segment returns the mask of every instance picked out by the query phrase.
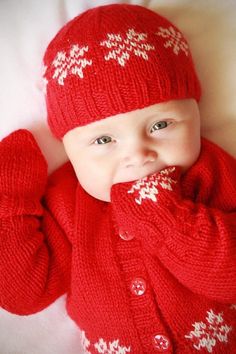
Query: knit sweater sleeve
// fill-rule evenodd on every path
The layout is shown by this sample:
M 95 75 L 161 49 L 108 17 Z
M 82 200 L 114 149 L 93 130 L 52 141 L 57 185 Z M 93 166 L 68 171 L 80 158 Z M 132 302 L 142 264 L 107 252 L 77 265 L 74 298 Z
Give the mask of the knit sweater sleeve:
M 159 259 L 178 281 L 194 292 L 220 302 L 236 303 L 236 211 L 235 196 L 236 166 L 234 161 L 222 175 L 228 181 L 218 181 L 218 185 L 205 188 L 209 196 L 212 188 L 216 188 L 215 192 L 222 193 L 220 184 L 224 185 L 228 194 L 228 199 L 235 199 L 231 209 L 213 207 L 200 201 L 192 200 L 183 196 L 180 180 L 180 169 L 176 167 L 170 167 L 158 173 L 133 183 L 125 183 L 114 185 L 112 189 L 112 205 L 117 223 L 123 231 L 134 235 L 148 252 Z
M 70 267 L 71 245 L 66 235 L 70 232 L 71 226 L 63 216 L 65 207 L 60 193 L 55 193 L 56 185 L 51 183 L 47 186 L 47 164 L 35 140 L 30 132 L 26 130 L 18 130 L 11 134 L 0 142 L 0 306 L 10 312 L 21 315 L 25 315 L 37 312 L 46 307 L 62 294 L 68 291 L 70 278 Z M 60 205 L 60 210 L 55 206 Z M 57 200 L 52 199 L 56 196 Z

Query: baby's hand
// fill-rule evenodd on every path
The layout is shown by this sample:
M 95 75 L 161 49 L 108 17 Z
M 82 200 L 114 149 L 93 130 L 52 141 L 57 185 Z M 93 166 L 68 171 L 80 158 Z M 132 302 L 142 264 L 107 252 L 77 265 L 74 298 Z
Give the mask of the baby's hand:
M 32 198 L 41 196 L 42 193 L 45 187 L 47 172 L 47 164 L 32 134 L 27 130 L 21 129 L 16 131 L 15 131 L 9 135 L 0 142 L 0 194 L 15 197 L 23 197 Z
M 112 208 L 114 215 L 115 224 L 117 229 L 128 235 L 134 235 L 143 240 L 147 233 L 151 238 L 153 235 L 153 246 L 155 250 L 157 235 L 160 242 L 165 235 L 167 225 L 172 225 L 173 223 L 172 211 L 178 207 L 180 195 L 180 190 L 179 181 L 181 173 L 181 169 L 178 167 L 167 167 L 159 172 L 136 181 L 132 182 L 116 184 L 112 187 L 111 196 Z
M 159 215 L 165 215 L 168 208 L 175 208 L 180 196 L 180 190 L 179 181 L 181 173 L 181 168 L 174 166 L 172 167 L 168 167 L 158 172 L 133 182 L 121 183 L 112 186 L 111 195 L 112 208 L 117 218 L 125 224 L 132 218 L 134 223 L 138 223 L 142 220 L 148 219 L 152 220 Z
M 112 187 L 111 198 L 112 201 L 118 199 L 128 197 L 130 201 L 132 201 L 139 205 L 144 205 L 144 203 L 158 203 L 161 196 L 164 192 L 166 196 L 178 188 L 178 183 L 180 176 L 180 168 L 175 166 L 171 167 L 168 167 L 158 172 L 133 182 L 121 183 L 117 184 Z

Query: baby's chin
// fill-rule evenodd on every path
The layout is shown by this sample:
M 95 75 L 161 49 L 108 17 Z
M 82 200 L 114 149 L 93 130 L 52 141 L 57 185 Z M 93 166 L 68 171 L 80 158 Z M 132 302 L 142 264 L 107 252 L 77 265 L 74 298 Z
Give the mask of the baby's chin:
M 92 197 L 100 201 L 105 202 L 110 202 L 111 200 L 110 194 L 111 190 L 111 189 L 110 187 L 109 191 L 100 191 L 100 193 L 99 193 L 96 191 L 87 190 L 84 188 L 85 191 Z

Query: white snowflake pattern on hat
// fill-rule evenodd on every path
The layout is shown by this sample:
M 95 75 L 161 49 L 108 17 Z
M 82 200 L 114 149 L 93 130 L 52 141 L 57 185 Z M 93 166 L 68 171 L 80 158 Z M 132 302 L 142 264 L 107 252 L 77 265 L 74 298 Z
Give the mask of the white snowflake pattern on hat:
M 126 36 L 124 37 L 120 34 L 116 34 L 108 33 L 107 35 L 108 39 L 101 42 L 100 45 L 108 48 L 109 50 L 108 54 L 104 58 L 108 61 L 112 59 L 116 60 L 120 66 L 125 66 L 126 62 L 130 59 L 130 55 L 133 54 L 142 58 L 145 60 L 148 60 L 148 52 L 151 50 L 155 50 L 155 47 L 151 44 L 147 42 L 147 34 L 143 33 L 137 33 L 134 29 L 130 29 L 126 32 Z
M 79 78 L 83 78 L 84 74 L 83 72 L 85 67 L 89 65 L 90 67 L 92 64 L 92 59 L 88 60 L 85 56 L 89 49 L 88 46 L 81 47 L 77 44 L 73 44 L 68 52 L 64 51 L 59 51 L 56 56 L 51 65 L 56 69 L 54 70 L 53 79 L 57 79 L 59 85 L 64 85 L 64 81 L 69 74 L 77 75 Z
M 193 346 L 195 349 L 200 351 L 204 347 L 209 353 L 213 353 L 213 349 L 217 344 L 219 342 L 223 342 L 228 343 L 228 332 L 232 331 L 232 327 L 227 325 L 224 320 L 223 316 L 223 312 L 216 314 L 212 309 L 209 311 L 207 311 L 206 322 L 196 322 L 193 324 L 194 330 L 191 331 L 184 337 L 194 342 L 193 343 Z
M 171 26 L 167 28 L 159 27 L 159 31 L 155 34 L 157 35 L 167 39 L 167 40 L 164 44 L 165 48 L 172 47 L 173 47 L 173 50 L 174 54 L 178 55 L 180 51 L 183 51 L 187 57 L 189 54 L 189 47 L 181 32 L 180 32 L 176 30 Z
M 170 177 L 169 178 L 169 174 L 175 171 L 175 167 L 170 167 L 160 171 L 160 173 L 156 175 L 156 174 L 142 178 L 134 183 L 131 188 L 128 192 L 130 194 L 134 194 L 135 202 L 140 205 L 141 205 L 144 199 L 149 199 L 153 201 L 153 202 L 157 202 L 157 196 L 159 192 L 157 186 L 161 186 L 162 189 L 166 189 L 170 191 L 172 191 L 172 184 L 176 184 L 178 182 Z

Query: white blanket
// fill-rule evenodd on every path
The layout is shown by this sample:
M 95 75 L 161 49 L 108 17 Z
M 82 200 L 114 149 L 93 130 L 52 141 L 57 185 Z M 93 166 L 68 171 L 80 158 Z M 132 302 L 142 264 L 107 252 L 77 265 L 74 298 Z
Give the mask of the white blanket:
M 103 4 L 118 3 L 130 3 L 143 5 L 159 12 L 175 23 L 185 34 L 190 44 L 198 72 L 203 88 L 203 95 L 200 105 L 202 120 L 202 134 L 216 142 L 236 157 L 236 94 L 236 1 L 222 0 L 159 0 L 115 1 L 103 0 L 99 1 L 79 0 L 20 0 L 0 0 L 0 7 L 0 139 L 16 129 L 25 127 L 33 132 L 47 159 L 51 171 L 64 162 L 66 158 L 62 145 L 51 136 L 46 125 L 46 112 L 42 89 L 41 70 L 42 57 L 47 45 L 62 25 L 81 12 L 91 7 Z M 61 297 L 47 309 L 35 315 L 22 317 L 10 314 L 0 308 L 0 354 L 82 354 L 79 330 L 66 314 L 65 309 L 65 297 Z

